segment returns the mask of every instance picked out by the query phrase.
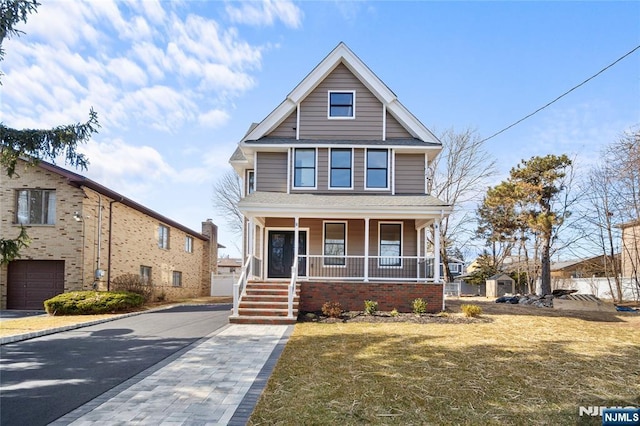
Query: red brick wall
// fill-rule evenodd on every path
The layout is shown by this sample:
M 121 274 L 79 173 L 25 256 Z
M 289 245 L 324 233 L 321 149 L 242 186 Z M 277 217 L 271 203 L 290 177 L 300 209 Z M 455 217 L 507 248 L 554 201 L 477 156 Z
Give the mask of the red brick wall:
M 344 310 L 353 311 L 362 311 L 364 307 L 364 300 L 372 300 L 378 302 L 378 310 L 383 311 L 390 311 L 395 308 L 400 312 L 412 312 L 412 301 L 417 298 L 421 298 L 427 301 L 427 311 L 433 313 L 440 312 L 442 308 L 443 287 L 439 284 L 413 283 L 374 283 L 352 282 L 301 282 L 299 311 L 307 312 L 320 311 L 323 304 L 328 301 L 339 302 Z

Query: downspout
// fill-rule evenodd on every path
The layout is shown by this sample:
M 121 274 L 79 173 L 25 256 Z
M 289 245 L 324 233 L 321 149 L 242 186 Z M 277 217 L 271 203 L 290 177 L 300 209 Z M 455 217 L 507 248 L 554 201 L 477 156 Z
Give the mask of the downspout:
M 114 203 L 123 201 L 124 197 L 121 197 L 120 200 L 113 200 L 109 202 L 109 230 L 108 253 L 107 277 L 107 291 L 110 291 L 111 274 L 112 244 L 112 214 L 113 210 L 112 207 Z
M 98 193 L 99 202 L 98 205 L 98 237 L 97 246 L 96 261 L 96 265 L 94 273 L 94 288 L 97 289 L 99 277 L 98 272 L 100 269 L 101 247 L 102 234 L 101 229 L 102 231 L 102 199 L 101 194 Z

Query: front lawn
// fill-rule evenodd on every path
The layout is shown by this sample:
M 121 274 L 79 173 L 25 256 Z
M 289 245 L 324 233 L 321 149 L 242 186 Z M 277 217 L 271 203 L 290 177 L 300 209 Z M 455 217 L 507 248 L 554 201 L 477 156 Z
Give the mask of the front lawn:
M 407 424 L 497 424 L 601 424 L 600 418 L 579 417 L 579 406 L 640 406 L 640 314 L 595 314 L 561 313 L 552 310 L 521 306 L 495 306 L 490 303 L 480 303 L 485 313 L 474 323 L 298 323 L 250 420 L 252 425 Z M 459 312 L 459 302 L 448 303 L 454 312 Z

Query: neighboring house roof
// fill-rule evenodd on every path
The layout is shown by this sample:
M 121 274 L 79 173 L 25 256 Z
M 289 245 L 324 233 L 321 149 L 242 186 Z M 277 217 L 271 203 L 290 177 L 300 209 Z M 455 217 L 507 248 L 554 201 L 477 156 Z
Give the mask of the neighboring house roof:
M 371 92 L 385 106 L 387 111 L 416 139 L 437 146 L 442 145 L 435 135 L 430 131 L 398 101 L 396 96 L 357 56 L 342 42 L 331 52 L 287 95 L 286 99 L 263 120 L 257 125 L 252 127 L 243 139 L 243 142 L 259 140 L 268 134 L 280 124 L 296 109 L 298 104 L 304 99 L 341 63 L 345 65 Z
M 494 275 L 488 278 L 487 277 L 487 281 L 493 280 L 504 279 L 508 279 L 512 281 L 514 281 L 508 274 L 502 273 L 498 273 Z
M 558 262 L 551 263 L 550 267 L 551 271 L 558 271 L 580 265 L 598 265 L 602 264 L 604 256 L 602 255 L 598 255 L 593 257 L 580 259 L 575 259 L 566 261 Z M 619 254 L 615 254 L 615 258 L 619 256 Z
M 435 197 L 428 195 L 404 195 L 386 196 L 362 194 L 347 195 L 343 194 L 311 194 L 307 193 L 293 194 L 256 191 L 238 202 L 238 206 L 244 213 L 275 213 L 284 217 L 292 217 L 303 212 L 306 218 L 315 214 L 319 217 L 326 217 L 328 208 L 334 214 L 339 214 L 345 217 L 352 215 L 361 218 L 363 214 L 371 214 L 378 218 L 385 218 L 385 214 L 395 218 L 399 212 L 404 216 L 411 215 L 417 217 L 427 216 L 431 217 L 435 214 L 450 213 L 451 207 Z
M 107 197 L 117 201 L 146 215 L 154 218 L 163 223 L 171 226 L 204 241 L 209 241 L 208 237 L 158 213 L 108 188 L 86 177 L 58 166 L 44 161 L 39 161 L 37 166 L 66 178 L 69 184 L 79 188 L 84 186 L 93 190 Z M 219 249 L 225 247 L 218 244 Z
M 242 265 L 242 261 L 241 259 L 233 258 L 223 258 L 218 260 L 218 267 L 233 267 L 244 266 Z

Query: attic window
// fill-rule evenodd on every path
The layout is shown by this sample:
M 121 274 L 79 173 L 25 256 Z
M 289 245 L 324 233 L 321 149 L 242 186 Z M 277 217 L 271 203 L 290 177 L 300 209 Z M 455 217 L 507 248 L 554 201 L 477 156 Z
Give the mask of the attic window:
M 328 118 L 349 119 L 355 118 L 355 91 L 330 91 L 328 98 L 329 107 L 328 110 Z

